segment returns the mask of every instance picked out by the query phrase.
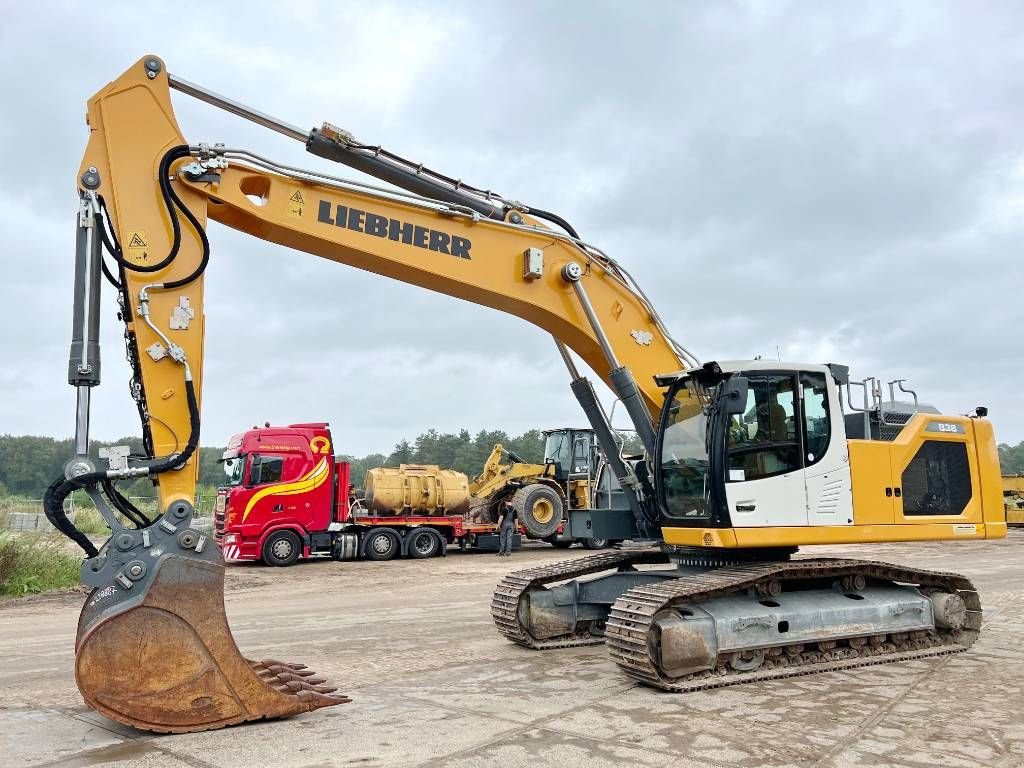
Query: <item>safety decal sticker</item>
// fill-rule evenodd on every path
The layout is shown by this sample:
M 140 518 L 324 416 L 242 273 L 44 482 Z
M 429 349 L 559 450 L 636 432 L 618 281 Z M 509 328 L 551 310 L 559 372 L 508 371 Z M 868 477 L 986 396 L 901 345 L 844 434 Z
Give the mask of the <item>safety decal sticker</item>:
M 305 205 L 305 200 L 300 189 L 296 189 L 294 193 L 288 198 L 287 209 L 290 216 L 302 219 Z
M 148 238 L 146 232 L 142 230 L 131 231 L 130 236 L 127 240 L 127 257 L 129 261 L 139 264 L 143 264 L 149 261 L 149 249 Z

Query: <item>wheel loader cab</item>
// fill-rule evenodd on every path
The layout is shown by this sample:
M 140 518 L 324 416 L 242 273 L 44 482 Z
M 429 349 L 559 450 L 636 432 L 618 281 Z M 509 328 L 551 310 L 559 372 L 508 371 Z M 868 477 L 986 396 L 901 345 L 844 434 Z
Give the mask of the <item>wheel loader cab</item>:
M 659 433 L 657 486 L 664 525 L 723 528 L 750 528 L 853 524 L 850 472 L 837 385 L 828 367 L 821 365 L 791 366 L 766 360 L 727 364 L 713 364 L 675 379 L 667 393 Z M 808 498 L 826 498 L 828 503 L 808 504 Z
M 544 462 L 554 466 L 554 479 L 561 483 L 576 479 L 588 479 L 594 476 L 597 463 L 597 454 L 594 433 L 592 429 L 571 429 L 567 428 L 545 432 Z

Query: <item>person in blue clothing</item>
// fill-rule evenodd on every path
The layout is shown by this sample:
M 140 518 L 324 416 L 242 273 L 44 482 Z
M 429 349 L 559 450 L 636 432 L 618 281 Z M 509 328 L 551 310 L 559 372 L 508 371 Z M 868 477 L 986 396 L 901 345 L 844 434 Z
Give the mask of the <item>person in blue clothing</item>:
M 499 514 L 499 549 L 498 556 L 511 556 L 513 537 L 516 531 L 518 519 L 518 512 L 514 506 L 510 501 L 506 501 L 501 504 L 501 510 Z

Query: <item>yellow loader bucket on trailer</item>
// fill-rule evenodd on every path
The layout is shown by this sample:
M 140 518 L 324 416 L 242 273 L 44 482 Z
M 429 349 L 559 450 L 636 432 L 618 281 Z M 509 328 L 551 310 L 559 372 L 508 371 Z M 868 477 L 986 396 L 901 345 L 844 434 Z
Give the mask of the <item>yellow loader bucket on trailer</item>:
M 241 656 L 228 627 L 223 600 L 224 567 L 218 548 L 200 532 L 169 522 L 173 514 L 150 528 L 117 532 L 83 567 L 82 580 L 93 587 L 80 616 L 76 644 L 76 682 L 87 704 L 102 714 L 127 725 L 147 731 L 180 733 L 213 729 L 252 720 L 283 717 L 350 701 L 302 665 L 271 660 L 253 661 Z

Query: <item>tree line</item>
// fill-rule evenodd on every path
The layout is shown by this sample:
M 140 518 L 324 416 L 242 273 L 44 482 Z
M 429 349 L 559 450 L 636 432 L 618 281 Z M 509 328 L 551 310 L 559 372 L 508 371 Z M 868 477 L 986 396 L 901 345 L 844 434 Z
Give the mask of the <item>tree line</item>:
M 481 430 L 474 435 L 464 428 L 456 433 L 442 433 L 432 429 L 411 440 L 400 440 L 389 455 L 376 453 L 361 457 L 338 456 L 351 462 L 353 483 L 361 487 L 366 470 L 377 466 L 396 466 L 403 463 L 435 464 L 463 472 L 472 477 L 480 472 L 495 443 L 500 443 L 527 461 L 540 463 L 543 459 L 544 438 L 539 430 L 534 429 L 514 437 L 501 430 Z M 48 485 L 63 473 L 63 465 L 73 454 L 73 442 L 70 438 L 61 440 L 48 437 L 1 435 L 0 440 L 0 497 L 17 496 L 35 499 L 41 498 Z M 206 491 L 223 484 L 224 475 L 220 459 L 225 449 L 218 447 L 200 447 L 199 452 L 199 485 Z M 90 444 L 90 455 L 97 457 L 99 448 L 127 444 L 135 455 L 143 455 L 141 439 L 133 437 L 110 442 L 93 440 Z M 118 486 L 128 496 L 153 497 L 154 491 L 151 481 L 141 478 Z
M 1004 475 L 1011 475 L 1024 474 L 1024 441 L 1022 441 L 1014 446 L 1007 444 L 999 444 L 998 449 L 1001 470 Z

